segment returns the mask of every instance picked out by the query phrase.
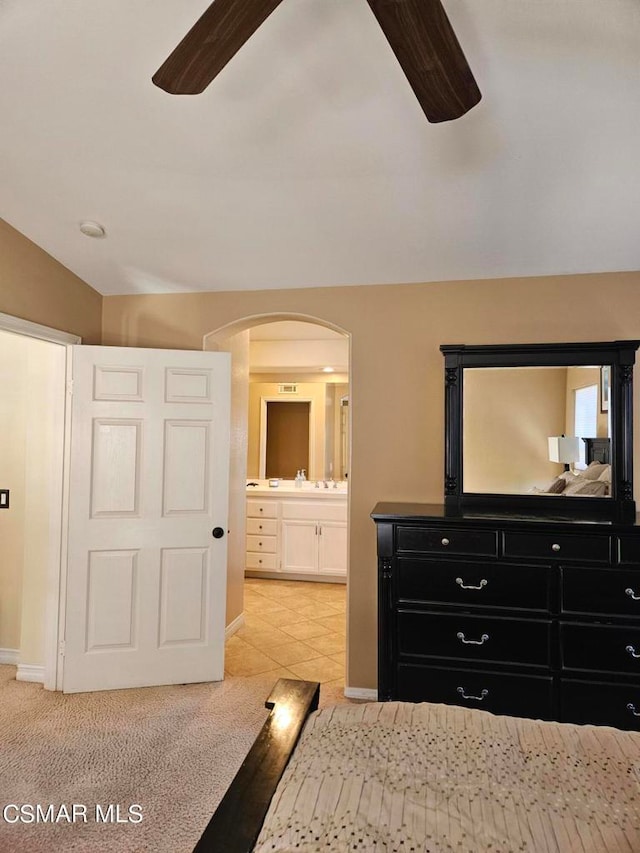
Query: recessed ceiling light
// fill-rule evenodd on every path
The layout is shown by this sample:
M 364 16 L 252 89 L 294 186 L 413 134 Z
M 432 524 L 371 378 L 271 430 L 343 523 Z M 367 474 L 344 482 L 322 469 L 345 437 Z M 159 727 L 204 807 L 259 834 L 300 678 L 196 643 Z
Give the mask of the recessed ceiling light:
M 332 373 L 334 372 L 334 368 L 329 366 L 326 366 L 322 368 L 322 372 L 328 373 Z
M 104 238 L 106 235 L 106 230 L 102 225 L 94 221 L 84 221 L 80 223 L 79 228 L 84 235 L 95 238 Z

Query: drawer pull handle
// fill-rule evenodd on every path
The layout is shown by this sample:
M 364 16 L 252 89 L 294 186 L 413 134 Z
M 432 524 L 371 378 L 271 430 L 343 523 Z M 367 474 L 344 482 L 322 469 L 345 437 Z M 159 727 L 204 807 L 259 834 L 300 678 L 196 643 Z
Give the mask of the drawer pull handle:
M 481 690 L 481 694 L 479 696 L 475 696 L 470 694 L 466 694 L 462 686 L 457 687 L 457 691 L 461 696 L 464 699 L 468 700 L 483 701 L 489 692 L 486 688 Z
M 636 711 L 636 706 L 632 703 L 628 703 L 626 707 L 635 717 L 640 717 L 640 711 Z
M 633 658 L 640 658 L 640 653 L 637 653 L 634 646 L 632 645 L 627 645 L 625 649 Z
M 485 633 L 482 634 L 479 640 L 466 639 L 464 632 L 458 632 L 456 636 L 463 644 L 483 645 L 487 641 L 489 640 L 489 635 Z
M 560 544 L 556 543 L 553 543 L 551 547 L 554 552 L 557 552 L 561 550 L 561 548 Z
M 450 540 L 447 538 L 442 538 L 441 543 L 443 546 L 447 546 L 450 544 Z
M 629 588 L 625 589 L 625 594 L 626 594 L 634 600 L 640 600 L 640 595 L 636 594 L 634 590 L 631 588 Z
M 481 579 L 479 585 L 467 585 L 464 583 L 462 578 L 458 577 L 454 581 L 463 589 L 468 589 L 481 590 L 487 585 L 488 581 L 485 579 Z

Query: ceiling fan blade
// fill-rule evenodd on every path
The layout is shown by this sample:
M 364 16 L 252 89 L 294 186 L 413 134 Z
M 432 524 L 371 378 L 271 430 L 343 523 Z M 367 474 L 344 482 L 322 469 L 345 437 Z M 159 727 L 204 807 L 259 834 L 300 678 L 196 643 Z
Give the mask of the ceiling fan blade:
M 153 76 L 152 80 L 155 85 L 171 94 L 197 94 L 202 92 L 256 30 L 280 4 L 283 0 L 215 0 L 213 2 Z
M 469 66 L 440 0 L 367 0 L 394 52 L 429 121 L 434 123 L 455 119 L 463 115 L 480 101 L 481 95 Z

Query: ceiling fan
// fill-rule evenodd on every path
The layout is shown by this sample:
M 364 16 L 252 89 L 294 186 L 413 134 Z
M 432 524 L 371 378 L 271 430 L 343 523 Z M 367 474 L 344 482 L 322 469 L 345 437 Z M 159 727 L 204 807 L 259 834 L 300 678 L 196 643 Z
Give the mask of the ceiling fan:
M 440 0 L 367 0 L 395 54 L 429 122 L 441 122 L 459 118 L 479 102 L 481 94 Z M 155 85 L 172 94 L 200 94 L 264 21 L 280 4 L 283 0 L 214 0 L 154 75 L 152 79 Z

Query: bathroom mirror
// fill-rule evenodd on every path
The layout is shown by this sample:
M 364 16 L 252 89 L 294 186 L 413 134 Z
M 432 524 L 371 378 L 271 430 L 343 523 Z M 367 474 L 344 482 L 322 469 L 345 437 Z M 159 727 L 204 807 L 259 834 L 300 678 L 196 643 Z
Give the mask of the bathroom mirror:
M 465 345 L 442 345 L 445 363 L 445 504 L 452 509 L 483 509 L 542 513 L 546 515 L 620 517 L 635 513 L 632 480 L 632 375 L 638 341 L 600 343 L 469 346 Z

